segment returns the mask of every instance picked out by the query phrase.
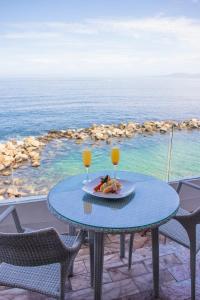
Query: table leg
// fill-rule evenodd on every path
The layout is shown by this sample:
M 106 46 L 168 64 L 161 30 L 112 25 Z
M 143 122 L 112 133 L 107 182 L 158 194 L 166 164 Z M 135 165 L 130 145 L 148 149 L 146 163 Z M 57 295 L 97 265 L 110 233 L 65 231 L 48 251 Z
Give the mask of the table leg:
M 69 235 L 74 236 L 76 235 L 76 229 L 73 225 L 69 224 Z M 73 276 L 73 265 L 74 267 L 73 263 L 70 269 L 69 274 L 70 277 Z
M 91 287 L 93 287 L 94 277 L 94 233 L 90 231 L 89 234 L 89 241 L 90 257 L 90 275 Z
M 104 250 L 104 233 L 99 232 L 95 232 L 94 235 L 94 299 L 97 300 L 101 300 L 102 292 L 102 284 L 103 268 Z
M 151 230 L 152 234 L 152 251 L 153 269 L 153 275 L 154 293 L 154 297 L 157 298 L 159 297 L 159 235 L 158 228 L 155 228 Z
M 75 236 L 76 234 L 76 228 L 72 225 L 69 224 L 69 235 Z
M 125 256 L 125 235 L 126 234 L 122 233 L 120 235 L 120 258 L 124 258 Z

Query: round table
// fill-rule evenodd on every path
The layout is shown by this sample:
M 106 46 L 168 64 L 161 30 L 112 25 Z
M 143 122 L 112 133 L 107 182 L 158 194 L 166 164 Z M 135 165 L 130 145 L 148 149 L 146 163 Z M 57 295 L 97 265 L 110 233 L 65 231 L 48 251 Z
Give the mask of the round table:
M 49 192 L 48 199 L 48 206 L 50 211 L 58 218 L 67 222 L 72 225 L 89 231 L 93 242 L 90 243 L 91 256 L 90 257 L 94 266 L 91 270 L 92 279 L 94 274 L 94 290 L 95 300 L 101 299 L 103 265 L 104 243 L 104 233 L 118 233 L 122 234 L 135 232 L 149 228 L 152 230 L 152 247 L 154 290 L 155 296 L 158 296 L 159 290 L 159 254 L 158 227 L 162 224 L 166 222 L 175 215 L 179 207 L 179 197 L 175 190 L 166 183 L 153 177 L 142 174 L 124 171 L 119 171 L 117 174 L 119 178 L 128 180 L 133 182 L 135 186 L 135 193 L 123 199 L 113 200 L 99 198 L 85 194 L 82 190 L 82 183 L 85 178 L 85 174 L 70 177 L 60 182 Z M 112 171 L 101 172 L 90 174 L 90 179 L 94 179 L 99 176 L 103 176 L 107 174 L 112 175 Z

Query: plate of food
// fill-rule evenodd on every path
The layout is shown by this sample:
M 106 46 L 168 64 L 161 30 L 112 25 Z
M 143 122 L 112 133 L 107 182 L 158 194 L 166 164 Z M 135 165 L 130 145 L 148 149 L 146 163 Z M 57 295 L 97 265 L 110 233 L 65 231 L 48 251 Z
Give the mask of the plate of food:
M 107 175 L 103 177 L 99 177 L 89 182 L 82 187 L 83 191 L 94 196 L 102 198 L 117 199 L 123 198 L 129 195 L 135 191 L 135 187 L 133 183 L 127 180 L 119 179 L 114 179 L 112 178 L 108 175 Z

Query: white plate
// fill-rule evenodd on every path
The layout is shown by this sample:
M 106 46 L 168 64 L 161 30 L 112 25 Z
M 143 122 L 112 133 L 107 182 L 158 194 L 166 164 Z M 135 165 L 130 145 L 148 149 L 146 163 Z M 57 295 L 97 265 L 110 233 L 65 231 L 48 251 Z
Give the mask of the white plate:
M 129 195 L 135 191 L 135 187 L 133 183 L 129 181 L 121 179 L 118 179 L 122 186 L 120 190 L 116 193 L 109 193 L 95 192 L 94 190 L 95 186 L 99 184 L 101 179 L 101 177 L 99 177 L 84 185 L 82 189 L 85 192 L 91 195 L 102 198 L 114 199 L 118 199 L 123 198 Z

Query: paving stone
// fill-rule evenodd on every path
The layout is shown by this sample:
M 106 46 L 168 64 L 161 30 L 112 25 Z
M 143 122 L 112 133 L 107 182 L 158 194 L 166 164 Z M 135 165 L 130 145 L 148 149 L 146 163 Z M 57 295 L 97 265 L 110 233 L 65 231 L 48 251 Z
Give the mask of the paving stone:
M 153 274 L 151 273 L 147 273 L 149 274 L 144 274 L 140 276 L 134 278 L 134 281 L 139 289 L 139 290 L 143 292 L 148 290 L 152 290 L 153 288 Z M 169 272 L 168 270 L 161 270 L 160 273 L 160 284 L 163 284 L 170 281 L 175 281 L 173 277 Z
M 103 287 L 103 300 L 109 300 L 114 299 L 127 295 L 131 295 L 139 292 L 139 291 L 136 286 L 132 280 L 133 279 L 127 279 L 119 281 L 118 281 L 106 284 Z
M 85 264 L 83 260 L 79 260 L 81 261 L 76 261 L 74 264 L 74 270 L 73 268 L 74 272 L 74 276 L 76 274 L 80 274 L 87 273 L 87 270 Z
M 190 279 L 190 269 L 189 264 L 180 264 L 182 265 L 177 265 L 170 268 L 168 268 L 168 270 L 173 276 L 176 280 L 177 281 L 182 281 L 188 279 Z
M 94 290 L 90 288 L 86 288 L 88 289 L 84 289 L 80 290 L 70 293 L 67 295 L 66 295 L 65 299 L 68 300 L 94 300 Z
M 90 286 L 90 276 L 86 274 L 82 275 L 76 275 L 70 278 L 71 283 L 73 291 L 79 290 L 82 289 L 89 288 Z
M 183 300 L 190 299 L 191 294 L 190 287 L 190 280 L 187 280 L 179 282 L 174 282 L 174 283 L 163 286 L 161 286 L 161 290 L 164 295 L 165 295 L 166 299 L 175 300 Z
M 122 280 L 128 278 L 135 277 L 133 276 L 138 276 L 142 274 L 147 273 L 147 269 L 145 267 L 143 263 L 135 263 L 137 264 L 133 264 L 131 270 L 128 269 L 128 266 L 125 266 L 113 268 L 108 269 L 109 275 L 110 273 L 111 278 L 113 281 Z
M 160 256 L 159 260 L 161 264 L 167 268 L 170 267 L 182 264 L 182 263 L 178 257 L 173 253 L 174 254 L 171 254 Z

